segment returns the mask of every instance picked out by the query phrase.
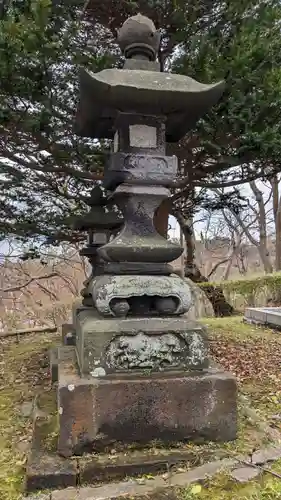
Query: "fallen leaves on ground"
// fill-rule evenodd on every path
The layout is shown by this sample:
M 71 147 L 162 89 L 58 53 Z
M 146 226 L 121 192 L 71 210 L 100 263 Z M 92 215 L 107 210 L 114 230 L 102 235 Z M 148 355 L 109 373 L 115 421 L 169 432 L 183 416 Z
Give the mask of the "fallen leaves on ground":
M 281 343 L 274 339 L 266 339 L 258 337 L 255 339 L 243 339 L 242 341 L 228 338 L 220 334 L 212 336 L 210 340 L 210 353 L 212 358 L 216 361 L 226 370 L 234 374 L 240 383 L 248 379 L 254 379 L 260 381 L 267 379 L 272 376 L 280 376 L 281 372 Z

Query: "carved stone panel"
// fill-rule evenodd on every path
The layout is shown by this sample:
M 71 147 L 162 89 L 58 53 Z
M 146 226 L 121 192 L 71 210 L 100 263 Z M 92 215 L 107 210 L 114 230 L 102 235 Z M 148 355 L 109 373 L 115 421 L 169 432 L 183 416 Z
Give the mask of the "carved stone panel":
M 116 370 L 144 369 L 163 369 L 167 366 L 175 368 L 179 365 L 181 353 L 186 344 L 176 336 L 170 333 L 156 336 L 150 336 L 140 331 L 136 336 L 119 336 L 111 342 L 107 350 L 106 359 L 108 366 Z
M 141 184 L 171 186 L 177 174 L 177 160 L 176 156 L 151 155 L 137 154 L 131 154 L 119 152 L 111 155 L 110 161 L 105 170 L 103 185 L 108 189 L 115 189 L 120 183 L 127 182 L 131 184 Z
M 150 335 L 143 332 L 139 332 L 135 335 L 123 335 L 115 337 L 110 343 L 105 353 L 105 365 L 107 370 L 112 371 L 120 371 L 124 372 L 134 370 L 164 371 L 165 370 L 179 370 L 186 369 L 190 367 L 194 368 L 203 366 L 207 358 L 207 354 L 206 345 L 203 338 L 197 332 L 189 332 L 185 337 L 185 334 L 176 334 L 172 332 L 164 333 L 161 335 Z
M 94 308 L 83 308 L 78 310 L 75 321 L 76 341 L 80 369 L 83 376 L 96 377 L 107 376 L 116 372 L 129 372 L 150 370 L 155 372 L 161 371 L 188 371 L 193 369 L 200 370 L 208 367 L 208 345 L 205 328 L 195 323 L 188 321 L 184 316 L 144 318 L 129 317 L 125 319 L 111 317 L 102 318 Z

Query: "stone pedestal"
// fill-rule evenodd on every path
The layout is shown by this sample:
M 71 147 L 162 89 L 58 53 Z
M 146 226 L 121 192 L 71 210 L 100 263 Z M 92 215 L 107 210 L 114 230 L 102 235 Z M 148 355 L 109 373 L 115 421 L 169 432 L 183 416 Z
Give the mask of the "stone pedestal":
M 108 375 L 102 378 L 81 377 L 78 368 L 78 363 L 73 356 L 74 352 L 70 346 L 61 348 L 64 352 L 60 359 L 59 368 L 58 393 L 60 429 L 58 448 L 59 453 L 65 457 L 91 451 L 97 442 L 105 445 L 120 440 L 128 443 L 136 441 L 147 443 L 153 440 L 172 441 L 191 440 L 197 442 L 208 439 L 214 441 L 230 441 L 236 438 L 237 421 L 236 406 L 236 383 L 234 377 L 217 369 L 205 369 L 200 371 L 160 373 L 138 375 L 134 374 Z
M 119 440 L 126 442 L 140 441 L 147 442 L 156 439 L 171 441 L 209 439 L 213 441 L 227 441 L 235 439 L 237 426 L 236 397 L 236 383 L 233 376 L 210 366 L 205 328 L 182 317 L 105 319 L 92 309 L 77 307 L 74 311 L 76 330 L 76 346 L 66 345 L 59 348 L 56 359 L 58 364 L 58 406 L 60 425 L 58 452 L 65 457 L 91 450 L 97 441 L 105 444 Z

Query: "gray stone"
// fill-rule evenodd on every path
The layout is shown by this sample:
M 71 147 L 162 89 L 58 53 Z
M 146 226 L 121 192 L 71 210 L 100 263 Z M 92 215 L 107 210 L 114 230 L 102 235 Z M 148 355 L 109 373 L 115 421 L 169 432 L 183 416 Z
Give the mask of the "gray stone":
M 76 336 L 74 327 L 72 323 L 65 323 L 67 324 L 63 324 L 61 328 L 62 330 L 62 341 L 63 345 L 75 345 L 75 338 Z
M 220 82 L 213 85 L 207 85 L 199 83 L 187 76 L 161 72 L 157 73 L 153 71 L 138 71 L 126 69 L 108 69 L 95 73 L 81 69 L 80 76 L 81 95 L 76 124 L 76 133 L 82 136 L 101 138 L 114 138 L 113 127 L 115 115 L 115 109 L 119 108 L 120 111 L 125 111 L 130 108 L 143 115 L 159 114 L 159 108 L 167 116 L 166 131 L 167 142 L 178 142 L 195 124 L 202 114 L 218 101 L 224 90 L 224 83 Z M 143 98 L 139 99 L 140 91 Z M 180 114 L 178 110 L 183 110 Z
M 75 333 L 77 332 L 77 318 L 82 311 L 89 311 L 89 312 L 93 310 L 93 307 L 91 306 L 86 306 L 81 303 L 81 300 L 78 300 L 74 302 L 72 308 L 72 322 Z
M 100 276 L 94 279 L 92 285 L 92 297 L 98 311 L 105 316 L 114 316 L 111 306 L 112 301 L 119 299 L 128 299 L 136 296 L 141 302 L 143 296 L 148 297 L 160 297 L 164 298 L 169 297 L 173 298 L 176 304 L 176 308 L 173 314 L 180 315 L 188 311 L 192 304 L 192 300 L 189 286 L 178 276 L 174 275 L 170 276 L 125 275 L 121 276 Z
M 230 474 L 231 478 L 240 483 L 244 483 L 256 478 L 260 475 L 261 471 L 257 468 L 252 467 L 248 466 L 244 466 L 239 468 L 238 468 L 231 471 Z
M 150 454 L 146 448 L 135 453 L 127 452 L 121 456 L 110 454 L 101 461 L 97 454 L 84 456 L 78 458 L 79 466 L 79 476 L 81 485 L 100 484 L 115 481 L 122 481 L 129 477 L 145 477 L 146 475 L 167 474 L 167 468 L 177 467 L 181 464 L 186 463 L 188 464 L 194 460 L 194 453 L 190 451 L 185 451 L 181 448 L 176 452 L 166 451 L 163 449 L 161 453 L 157 455 Z
M 49 352 L 50 360 L 50 365 L 51 379 L 52 383 L 56 383 L 58 380 L 58 348 L 56 347 L 50 349 L 50 354 Z
M 42 410 L 36 406 L 35 406 L 33 414 L 33 418 L 36 419 L 47 419 L 49 415 L 48 413 Z
M 153 481 L 146 480 L 144 484 L 138 484 L 138 481 L 131 480 L 121 483 L 115 483 L 102 486 L 95 488 L 82 488 L 78 493 L 76 500 L 108 500 L 122 496 L 126 496 L 137 497 L 141 495 L 145 495 L 150 492 L 157 488 L 166 487 L 166 483 L 164 479 L 160 477 L 156 477 Z M 55 495 L 52 500 L 57 500 Z
M 125 319 L 108 318 L 103 320 L 93 308 L 91 311 L 81 311 L 77 319 L 77 347 L 79 359 L 79 365 L 83 374 L 89 375 L 101 366 L 104 370 L 103 374 L 109 374 L 117 371 L 121 372 L 128 369 L 128 363 L 132 363 L 131 368 L 135 370 L 139 367 L 134 360 L 138 358 L 135 352 L 136 339 L 128 337 L 137 337 L 137 342 L 141 340 L 143 354 L 146 367 L 153 371 L 159 371 L 159 362 L 165 371 L 185 369 L 202 369 L 209 366 L 207 340 L 205 328 L 198 324 L 190 321 L 184 316 L 180 317 L 142 318 L 129 317 Z M 165 352 L 162 356 L 160 351 L 163 347 L 169 354 L 170 362 L 165 361 Z M 175 352 L 172 345 L 168 346 L 171 339 L 173 345 L 180 347 L 180 351 Z M 122 348 L 120 353 L 120 342 L 128 344 Z M 173 358 L 170 357 L 173 350 Z M 156 350 L 158 354 L 155 359 Z
M 179 245 L 174 243 L 159 235 L 154 226 L 154 215 L 156 210 L 164 199 L 170 196 L 170 192 L 167 188 L 160 186 L 154 186 L 132 185 L 125 183 L 118 186 L 114 192 L 114 196 L 117 204 L 124 216 L 124 226 L 114 239 L 98 249 L 98 255 L 106 261 L 150 262 L 165 263 L 170 262 L 176 259 L 182 254 L 183 250 Z M 139 228 L 136 227 L 135 220 L 142 221 Z
M 111 156 L 110 161 L 105 171 L 104 184 L 107 189 L 115 189 L 120 182 L 127 182 L 131 184 L 140 184 L 147 185 L 151 184 L 158 185 L 163 185 L 167 187 L 171 186 L 175 178 L 177 170 L 177 158 L 174 156 L 166 156 L 158 154 L 152 155 L 134 154 L 118 152 Z
M 54 488 L 65 488 L 69 486 L 76 486 L 77 476 L 78 473 L 75 461 L 61 459 L 60 457 L 55 454 L 48 454 L 42 451 L 39 451 L 34 449 L 31 454 L 28 461 L 26 471 L 26 483 L 25 487 L 27 492 L 31 492 Z
M 140 496 L 145 496 L 152 492 L 165 491 L 171 486 L 176 487 L 178 486 L 183 487 L 204 479 L 209 476 L 212 476 L 221 470 L 233 466 L 236 461 L 230 460 L 222 460 L 220 461 L 212 462 L 196 468 L 187 472 L 172 474 L 169 483 L 161 476 L 156 476 L 152 479 L 143 479 L 141 483 L 137 480 L 130 480 L 125 482 L 113 483 L 101 486 L 80 488 L 76 493 L 71 491 L 68 496 L 63 497 L 61 492 L 54 492 L 52 495 L 52 500 L 108 500 L 115 499 L 120 496 L 129 496 L 137 499 Z
M 51 493 L 41 494 L 40 492 L 39 494 L 35 494 L 31 495 L 28 496 L 23 498 L 23 500 L 52 500 Z M 66 498 L 65 500 L 67 500 Z
M 189 471 L 182 473 L 177 473 L 171 477 L 170 484 L 174 486 L 186 486 L 191 483 L 204 480 L 207 476 L 212 476 L 225 469 L 227 469 L 235 464 L 235 460 L 225 459 L 226 460 L 221 460 L 207 463 L 201 466 L 195 468 Z
M 263 325 L 267 325 L 273 327 L 277 329 L 281 329 L 281 307 L 261 307 L 259 308 L 246 308 L 244 316 L 244 321 L 254 324 Z
M 129 126 L 129 141 L 131 147 L 142 148 L 157 148 L 157 131 L 156 127 L 146 125 L 142 125 L 134 124 Z
M 274 447 L 266 448 L 263 450 L 258 450 L 254 452 L 251 458 L 252 463 L 254 464 L 261 465 L 265 463 L 277 460 L 281 458 L 281 448 L 280 446 L 278 447 Z
M 27 418 L 32 417 L 34 408 L 34 401 L 29 401 L 23 403 L 20 408 L 21 415 L 25 418 Z
M 168 264 L 162 263 L 162 264 L 143 262 L 138 263 L 138 262 L 131 263 L 127 262 L 126 263 L 108 262 L 103 262 L 100 266 L 101 272 L 98 274 L 108 274 L 113 275 L 117 274 L 124 275 L 169 275 L 173 273 L 174 271 L 172 266 Z
M 57 351 L 58 361 L 68 362 L 72 364 L 75 364 L 77 361 L 77 352 L 75 346 L 67 345 L 63 346 L 61 346 L 57 348 Z
M 160 32 L 156 28 L 151 19 L 139 13 L 137 15 L 130 17 L 126 20 L 118 31 L 117 36 L 117 40 L 120 47 L 126 58 L 130 60 L 135 53 L 136 45 L 141 47 L 145 46 L 146 59 L 150 61 L 155 61 L 159 50 L 161 37 Z
M 234 377 L 219 371 L 185 372 L 163 373 L 150 375 L 144 373 L 133 375 L 126 373 L 117 377 L 104 376 L 89 378 L 81 378 L 76 368 L 68 363 L 60 363 L 58 388 L 59 396 L 60 429 L 58 447 L 60 453 L 64 456 L 69 456 L 74 453 L 79 454 L 86 450 L 91 450 L 97 440 L 130 442 L 134 441 L 149 442 L 154 439 L 160 439 L 164 441 L 179 441 L 187 439 L 195 441 L 202 439 L 216 441 L 232 440 L 236 438 L 237 422 L 236 393 L 236 385 Z
M 78 499 L 79 491 L 77 488 L 74 488 L 70 487 L 72 488 L 68 488 L 61 490 L 59 490 L 52 492 L 51 500 L 76 500 Z
M 58 399 L 59 427 L 60 429 L 58 441 L 58 451 L 61 456 L 68 457 L 75 453 L 79 454 L 81 448 L 83 448 L 93 441 L 97 434 L 96 424 L 93 417 L 93 391 L 94 387 L 89 380 L 81 378 L 78 372 L 77 365 L 72 365 L 68 362 L 61 361 L 60 364 L 58 388 Z
M 203 290 L 195 283 L 189 278 L 184 278 L 185 281 L 189 286 L 192 299 L 192 304 L 186 315 L 188 319 L 194 321 L 200 318 L 209 317 L 214 317 L 214 312 L 213 307 Z
M 151 61 L 136 59 L 138 60 L 132 59 L 126 59 L 124 63 L 124 69 L 133 70 L 143 70 L 147 71 L 147 70 L 159 72 L 160 70 L 160 63 L 157 61 Z
M 160 370 L 167 366 L 175 369 L 181 364 L 181 354 L 185 349 L 184 341 L 173 334 L 165 334 L 152 337 L 141 332 L 134 336 L 121 336 L 111 342 L 106 353 L 106 365 L 117 370 L 128 370 L 131 368 L 148 368 L 152 370 L 156 369 Z M 198 353 L 204 353 L 204 343 L 202 346 L 202 340 L 198 335 Z M 194 365 L 197 360 L 201 364 L 201 359 L 196 358 Z M 192 346 L 189 351 L 193 352 Z M 192 338 L 190 345 L 194 342 Z

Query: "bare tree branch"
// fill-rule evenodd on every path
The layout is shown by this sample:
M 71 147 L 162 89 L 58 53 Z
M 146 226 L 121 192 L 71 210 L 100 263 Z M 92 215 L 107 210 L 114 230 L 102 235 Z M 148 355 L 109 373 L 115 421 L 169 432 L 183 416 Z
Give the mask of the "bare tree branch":
M 39 327 L 26 329 L 18 330 L 14 330 L 0 333 L 0 339 L 9 337 L 14 336 L 18 336 L 33 333 L 45 333 L 43 332 L 49 333 L 53 333 L 57 331 L 57 327 L 43 326 L 44 327 Z
M 210 278 L 215 272 L 219 267 L 230 260 L 230 257 L 228 257 L 222 260 L 217 262 L 214 266 L 210 272 L 207 277 L 208 277 L 209 280 Z
M 23 284 L 12 287 L 9 287 L 0 289 L 1 294 L 2 293 L 6 293 L 18 291 L 26 287 L 32 283 L 32 282 L 44 279 L 48 279 L 53 277 L 57 277 L 59 275 L 55 272 L 45 275 L 32 277 L 27 281 Z

